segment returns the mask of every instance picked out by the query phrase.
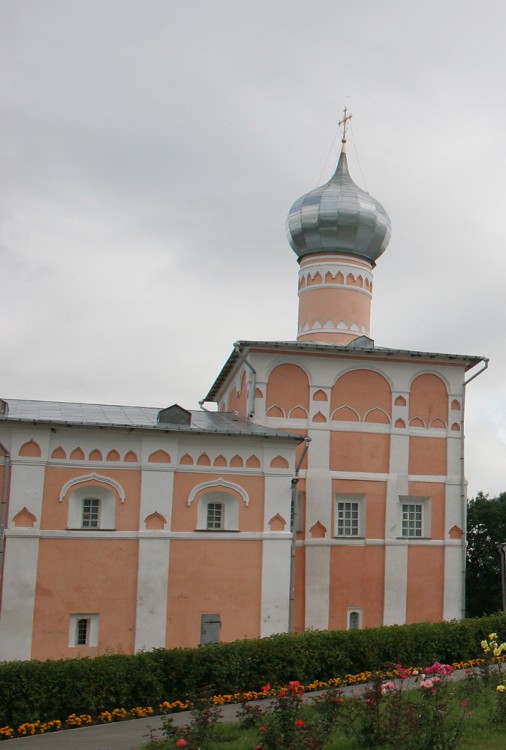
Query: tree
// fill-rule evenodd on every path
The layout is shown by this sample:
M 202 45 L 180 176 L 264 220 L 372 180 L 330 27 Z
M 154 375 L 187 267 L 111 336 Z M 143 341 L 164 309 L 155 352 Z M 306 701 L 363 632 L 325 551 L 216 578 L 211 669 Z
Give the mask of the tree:
M 466 578 L 466 616 L 474 617 L 493 613 L 502 609 L 501 560 L 497 545 L 506 542 L 506 491 L 495 498 L 490 498 L 481 492 L 469 502 L 467 520 L 467 555 Z

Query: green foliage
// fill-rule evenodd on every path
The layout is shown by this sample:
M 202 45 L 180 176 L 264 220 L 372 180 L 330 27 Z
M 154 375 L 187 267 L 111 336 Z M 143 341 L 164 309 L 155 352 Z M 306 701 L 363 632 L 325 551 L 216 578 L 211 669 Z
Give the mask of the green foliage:
M 468 505 L 467 528 L 466 605 L 467 615 L 473 617 L 489 614 L 502 609 L 502 596 L 501 567 L 497 544 L 506 542 L 506 493 L 501 493 L 497 498 L 491 498 L 480 492 Z
M 422 665 L 437 660 L 447 663 L 464 661 L 480 655 L 479 643 L 491 632 L 506 633 L 506 614 L 499 613 L 485 618 L 436 623 L 425 623 L 347 631 L 309 631 L 298 634 L 282 634 L 262 639 L 212 645 L 199 649 L 159 649 L 134 655 L 105 655 L 94 658 L 39 662 L 35 661 L 0 663 L 0 725 L 16 726 L 25 721 L 64 719 L 72 713 L 97 713 L 119 707 L 156 706 L 163 701 L 184 700 L 206 686 L 216 694 L 240 693 L 261 688 L 267 682 L 278 687 L 296 679 L 306 685 L 316 681 L 381 669 L 387 664 Z

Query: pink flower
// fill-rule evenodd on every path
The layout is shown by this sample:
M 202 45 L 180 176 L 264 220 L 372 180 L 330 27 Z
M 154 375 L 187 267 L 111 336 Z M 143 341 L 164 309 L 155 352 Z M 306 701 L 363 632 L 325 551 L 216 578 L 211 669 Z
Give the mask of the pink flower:
M 303 720 L 300 719 L 296 720 L 295 723 L 294 723 L 296 727 L 302 727 L 306 724 L 305 723 Z
M 465 699 L 461 701 L 461 705 L 464 707 L 467 707 L 469 703 L 467 699 Z

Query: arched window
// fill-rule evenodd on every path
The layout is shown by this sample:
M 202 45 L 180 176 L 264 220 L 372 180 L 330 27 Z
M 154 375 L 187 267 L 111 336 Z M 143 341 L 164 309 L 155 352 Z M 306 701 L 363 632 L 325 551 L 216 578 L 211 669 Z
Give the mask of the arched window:
M 347 625 L 349 630 L 358 629 L 362 628 L 362 619 L 363 613 L 361 608 L 349 608 L 347 614 Z
M 225 492 L 218 492 L 214 491 L 203 494 L 199 499 L 198 510 L 198 529 L 209 531 L 235 531 L 239 530 L 239 505 L 238 501 L 232 494 Z

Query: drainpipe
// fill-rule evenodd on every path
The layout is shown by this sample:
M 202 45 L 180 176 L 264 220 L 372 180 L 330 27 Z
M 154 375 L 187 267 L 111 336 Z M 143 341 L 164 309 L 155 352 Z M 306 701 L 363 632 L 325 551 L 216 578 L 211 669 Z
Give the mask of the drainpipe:
M 0 596 L 0 605 L 3 586 L 3 572 L 5 541 L 5 532 L 7 516 L 9 483 L 11 466 L 11 457 L 9 452 L 0 441 L 0 448 L 4 453 L 4 474 L 3 478 L 0 511 Z
M 298 491 L 299 471 L 309 448 L 309 444 L 311 441 L 311 437 L 304 437 L 305 444 L 295 470 L 294 476 L 291 481 L 291 510 L 292 528 L 290 568 L 290 582 L 289 586 L 290 592 L 288 632 L 294 632 L 294 617 L 295 595 L 295 566 L 296 544 L 298 505 L 298 499 L 299 495 Z
M 248 367 L 252 374 L 252 382 L 249 394 L 248 403 L 248 418 L 253 418 L 254 414 L 255 395 L 256 387 L 256 381 L 257 375 L 256 371 L 240 350 L 240 346 L 239 341 L 233 344 L 235 352 L 244 363 Z
M 461 500 L 463 524 L 462 566 L 462 608 L 461 613 L 463 619 L 466 615 L 466 582 L 467 522 L 467 502 L 464 463 L 464 421 L 466 390 L 466 386 L 479 375 L 483 373 L 488 367 L 489 359 L 485 358 L 483 361 L 483 367 L 475 373 L 463 383 L 463 393 L 461 419 L 461 454 L 460 458 L 461 462 Z

